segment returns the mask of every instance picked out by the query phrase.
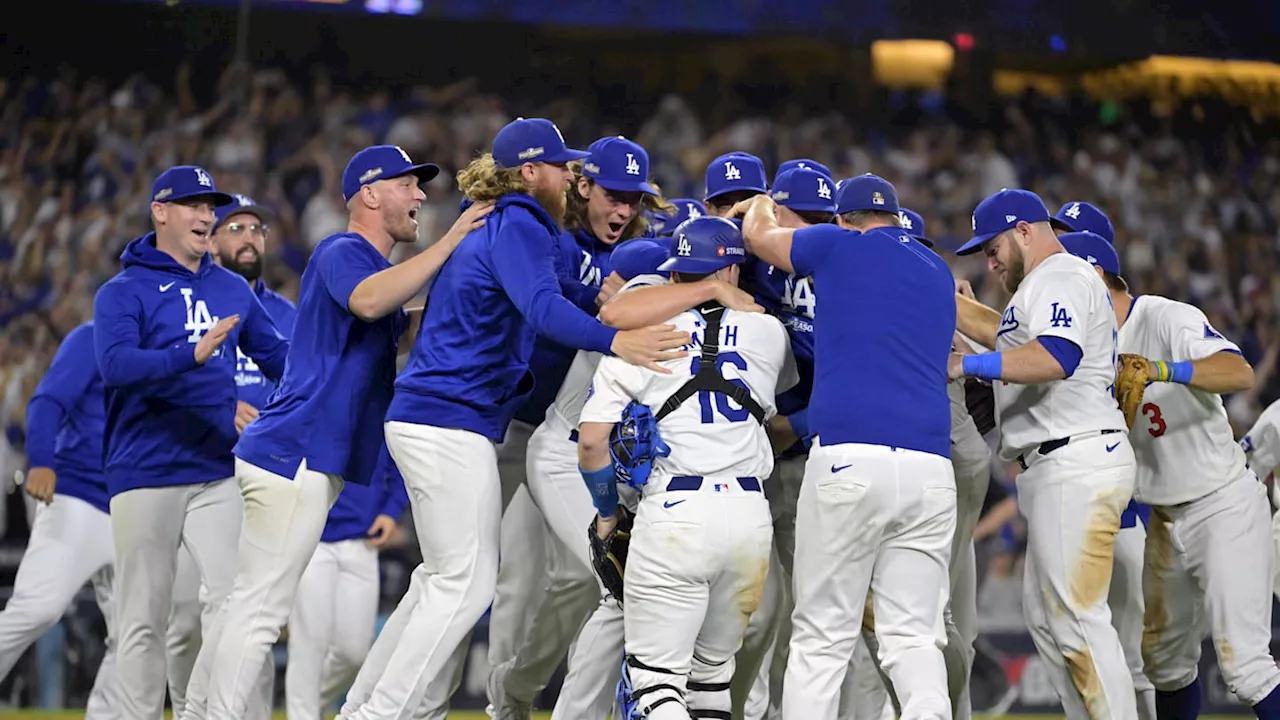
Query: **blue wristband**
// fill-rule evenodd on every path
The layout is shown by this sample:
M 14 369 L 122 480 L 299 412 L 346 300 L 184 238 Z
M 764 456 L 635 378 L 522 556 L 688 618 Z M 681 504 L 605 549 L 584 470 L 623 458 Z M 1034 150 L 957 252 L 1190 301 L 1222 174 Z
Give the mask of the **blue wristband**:
M 612 465 L 606 465 L 605 467 L 591 471 L 586 470 L 579 466 L 579 470 L 592 497 L 593 503 L 600 516 L 605 518 L 612 517 L 616 512 L 618 504 L 617 481 Z
M 1187 384 L 1192 380 L 1194 369 L 1191 361 L 1182 361 L 1178 362 L 1169 363 L 1170 375 L 1169 381 L 1174 383 Z
M 973 355 L 964 355 L 962 362 L 962 370 L 965 375 L 985 380 L 995 380 L 1000 379 L 1002 372 L 1002 354 L 998 351 Z
M 796 436 L 802 440 L 810 434 L 808 424 L 807 407 L 790 415 L 786 416 L 793 432 Z

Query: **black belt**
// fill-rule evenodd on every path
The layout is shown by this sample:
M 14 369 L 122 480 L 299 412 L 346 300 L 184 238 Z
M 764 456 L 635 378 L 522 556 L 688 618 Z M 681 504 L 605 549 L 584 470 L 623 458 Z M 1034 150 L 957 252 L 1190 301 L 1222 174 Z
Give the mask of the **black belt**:
M 668 482 L 665 491 L 695 491 L 700 489 L 705 478 L 701 476 L 672 476 Z M 749 492 L 761 492 L 761 485 L 759 479 L 752 477 L 735 477 L 736 481 L 742 490 Z
M 1038 446 L 1038 453 L 1043 456 L 1051 453 L 1065 446 L 1070 442 L 1071 438 L 1068 437 L 1046 441 Z M 1025 454 L 1021 454 L 1016 459 L 1023 471 L 1028 470 L 1028 466 L 1025 460 Z M 1117 429 L 1101 430 L 1098 435 L 1105 435 L 1119 433 L 1123 431 Z

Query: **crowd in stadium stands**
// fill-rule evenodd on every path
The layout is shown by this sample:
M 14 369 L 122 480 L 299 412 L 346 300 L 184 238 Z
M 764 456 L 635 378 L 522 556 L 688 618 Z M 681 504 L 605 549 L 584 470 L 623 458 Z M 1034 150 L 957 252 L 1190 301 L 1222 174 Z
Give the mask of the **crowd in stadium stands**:
M 787 158 L 808 157 L 827 163 L 837 178 L 873 171 L 896 183 L 903 204 L 922 213 L 937 247 L 988 304 L 1002 306 L 1006 298 L 987 277 L 982 256 L 956 259 L 949 251 L 969 236 L 971 211 L 980 198 L 1004 187 L 1027 187 L 1041 194 L 1052 209 L 1065 200 L 1089 200 L 1101 206 L 1115 223 L 1124 272 L 1136 293 L 1154 293 L 1193 302 L 1203 308 L 1216 327 L 1238 342 L 1258 372 L 1255 391 L 1228 399 L 1232 419 L 1242 431 L 1280 391 L 1274 365 L 1280 348 L 1280 134 L 1266 131 L 1245 113 L 1206 103 L 1182 105 L 1167 118 L 1156 118 L 1144 104 L 1112 106 L 1029 97 L 1009 102 L 989 121 L 975 123 L 938 98 L 894 100 L 900 107 L 871 121 L 834 111 L 809 117 L 792 109 L 745 115 L 722 127 L 710 127 L 687 99 L 668 95 L 642 120 L 594 117 L 586 97 L 520 105 L 505 96 L 481 90 L 474 81 L 397 92 L 337 87 L 321 72 L 304 82 L 290 81 L 283 72 L 231 68 L 216 87 L 193 91 L 190 67 L 183 65 L 168 88 L 136 76 L 117 88 L 70 71 L 51 80 L 0 78 L 0 424 L 0 483 L 11 485 L 14 471 L 21 468 L 25 403 L 65 333 L 91 316 L 95 288 L 117 271 L 122 245 L 149 230 L 148 187 L 159 169 L 181 162 L 197 162 L 215 173 L 218 188 L 250 194 L 279 213 L 268 242 L 268 283 L 292 297 L 312 246 L 346 224 L 338 183 L 341 169 L 354 150 L 371 143 L 398 143 L 416 160 L 440 163 L 450 175 L 489 143 L 496 131 L 517 114 L 551 116 L 578 147 L 600 136 L 626 132 L 652 154 L 654 177 L 668 197 L 701 197 L 705 164 L 722 151 L 743 150 L 760 155 L 770 169 Z M 981 606 L 998 614 L 999 597 L 1017 603 L 1017 520 L 1008 503 L 995 503 L 979 532 L 992 537 L 988 581 Z M 459 197 L 452 181 L 426 185 L 427 200 L 420 214 L 421 249 L 444 232 L 456 217 Z M 996 479 L 1008 482 L 1013 469 L 996 467 Z

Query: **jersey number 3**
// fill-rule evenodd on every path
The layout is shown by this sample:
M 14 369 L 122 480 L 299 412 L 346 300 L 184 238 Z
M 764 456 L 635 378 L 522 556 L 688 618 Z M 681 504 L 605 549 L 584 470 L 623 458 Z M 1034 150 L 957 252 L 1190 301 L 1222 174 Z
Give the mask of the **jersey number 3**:
M 1167 424 L 1158 405 L 1149 402 L 1142 405 L 1141 412 L 1149 421 L 1151 426 L 1147 430 L 1152 437 L 1159 437 L 1165 434 L 1167 428 Z
M 716 422 L 713 409 L 730 422 L 742 422 L 750 417 L 750 412 L 743 408 L 735 408 L 731 406 L 729 397 L 723 394 L 702 390 L 697 392 L 701 413 L 701 421 L 704 425 Z M 747 363 L 739 353 L 731 351 L 726 352 L 722 351 L 717 356 L 717 368 L 723 375 L 723 368 L 725 364 L 733 365 L 740 372 L 747 372 Z M 693 357 L 691 373 L 696 375 L 700 366 L 700 357 Z M 731 383 L 750 391 L 742 380 L 734 378 L 726 378 Z

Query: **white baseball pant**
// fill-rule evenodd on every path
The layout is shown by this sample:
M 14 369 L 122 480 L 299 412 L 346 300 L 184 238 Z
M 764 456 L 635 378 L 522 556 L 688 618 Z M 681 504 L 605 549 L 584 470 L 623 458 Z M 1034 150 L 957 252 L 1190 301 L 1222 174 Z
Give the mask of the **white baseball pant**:
M 116 565 L 117 674 L 119 678 L 122 714 L 131 720 L 157 720 L 162 717 L 167 679 L 165 640 L 180 546 L 187 548 L 192 555 L 204 586 L 206 603 L 202 609 L 202 626 L 210 627 L 235 578 L 237 540 L 243 516 L 242 505 L 233 477 L 204 484 L 129 490 L 111 498 L 110 509 Z
M 502 497 L 494 443 L 479 434 L 463 430 L 388 421 L 385 434 L 390 452 L 405 479 L 424 563 L 414 570 L 408 591 L 384 626 L 349 692 L 339 717 L 345 720 L 386 720 L 411 716 L 421 704 L 429 683 L 445 670 L 448 661 L 493 600 L 497 583 Z
M 1107 602 L 1113 572 L 1115 539 L 1123 512 L 1133 494 L 1136 466 L 1131 446 L 1125 433 L 1082 435 L 1046 455 L 1036 449 L 1026 456 L 1027 469 L 1017 477 L 1018 505 L 1027 522 L 1027 549 L 1024 570 L 1023 603 L 1025 622 L 1069 718 L 1134 720 L 1137 716 L 1134 686 Z
M 717 486 L 712 478 L 704 478 L 700 490 L 683 492 L 651 491 L 641 500 L 632 530 L 625 585 L 624 620 L 628 678 L 638 706 L 650 720 L 689 720 L 691 711 L 703 718 L 730 711 L 729 683 L 734 673 L 734 658 L 764 589 L 772 547 L 772 520 L 767 502 L 759 491 L 747 491 L 731 478 Z
M 616 704 L 616 687 L 620 677 L 620 669 L 624 651 L 624 620 L 622 607 L 610 596 L 601 599 L 574 641 L 570 650 L 566 674 L 552 712 L 552 720 L 598 720 L 607 717 Z
M 1145 529 L 1140 520 L 1132 527 L 1120 529 L 1116 536 L 1114 555 L 1114 568 L 1107 601 L 1112 617 L 1112 624 L 1118 634 L 1136 693 L 1138 720 L 1156 720 L 1154 685 L 1145 673 L 1142 652 L 1144 605 L 1142 583 L 1146 537 Z
M 1269 508 L 1265 489 L 1250 469 L 1242 477 L 1197 500 L 1172 507 L 1153 507 L 1146 544 L 1146 572 L 1143 579 L 1146 613 L 1143 652 L 1146 671 L 1158 691 L 1176 691 L 1196 680 L 1204 625 L 1209 625 L 1225 685 L 1242 701 L 1252 706 L 1280 686 L 1280 671 L 1270 652 L 1271 585 L 1275 559 L 1257 548 L 1267 546 Z
M 540 577 L 538 591 L 530 605 L 536 609 L 526 625 L 517 651 L 509 661 L 493 669 L 490 679 L 497 679 L 508 699 L 527 706 L 546 685 L 562 658 L 566 656 L 575 637 L 600 603 L 603 590 L 592 569 L 586 532 L 596 512 L 578 470 L 577 445 L 571 438 L 571 429 L 553 413 L 548 413 L 548 419 L 535 430 L 528 444 L 527 478 L 529 492 L 551 536 L 545 546 L 547 575 Z M 611 683 L 597 691 L 613 698 L 613 688 Z M 596 672 L 595 678 L 608 677 L 616 679 L 616 667 L 607 677 Z
M 243 717 L 263 667 L 291 612 L 300 579 L 316 550 L 329 512 L 344 484 L 341 477 L 308 470 L 304 461 L 291 480 L 236 458 L 236 474 L 243 505 L 243 526 L 239 540 L 238 565 L 233 587 L 201 649 L 188 689 L 184 720 L 230 720 Z
M 290 720 L 320 720 L 346 687 L 352 682 L 373 641 L 380 587 L 378 551 L 361 538 L 320 543 L 302 575 L 289 619 L 288 656 L 285 678 L 286 709 Z
M 783 690 L 783 717 L 835 717 L 838 711 L 840 689 L 857 642 L 869 590 L 872 595 L 881 662 L 900 698 L 903 718 L 951 718 L 942 652 L 945 641 L 943 614 L 948 598 L 948 560 L 956 522 L 956 485 L 951 463 L 947 458 L 909 450 L 859 444 L 842 444 L 826 447 L 816 442 L 811 449 L 797 507 L 792 640 Z
M 115 617 L 112 605 L 113 589 L 113 559 L 110 517 L 82 499 L 55 493 L 52 504 L 37 504 L 27 546 L 14 581 L 13 592 L 0 615 L 0 680 L 7 677 L 28 647 L 56 624 L 70 606 L 82 586 L 91 581 L 107 627 L 105 650 L 86 708 L 86 720 L 107 720 L 120 717 L 116 663 Z
M 1280 558 L 1280 510 L 1271 515 L 1271 533 L 1274 553 L 1276 558 Z M 1280 508 L 1280 485 L 1273 477 L 1272 492 L 1271 490 L 1272 503 L 1278 508 Z M 1280 561 L 1277 565 L 1274 583 L 1273 593 L 1280 599 Z
M 167 671 L 173 717 L 180 718 L 185 709 L 186 693 L 202 643 L 203 634 L 201 608 L 208 601 L 207 592 L 201 585 L 199 571 L 190 552 L 183 546 L 179 551 L 173 590 L 173 601 L 166 637 Z M 270 720 L 274 704 L 275 666 L 273 656 L 269 653 L 258 678 L 254 698 L 247 709 L 244 720 Z

